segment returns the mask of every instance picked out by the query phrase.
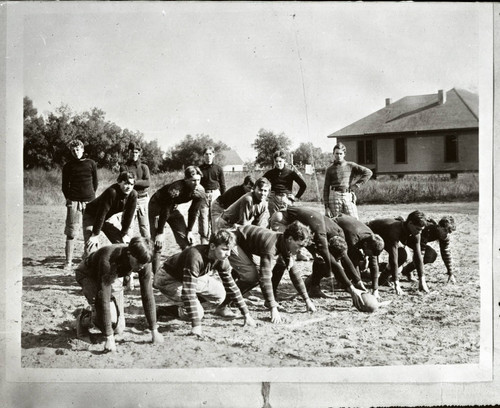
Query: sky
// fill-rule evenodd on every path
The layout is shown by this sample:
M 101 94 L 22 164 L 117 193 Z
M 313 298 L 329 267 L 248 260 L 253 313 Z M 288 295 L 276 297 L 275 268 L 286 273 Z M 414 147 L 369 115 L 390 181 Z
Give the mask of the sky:
M 106 119 L 123 128 L 142 132 L 147 140 L 156 139 L 164 151 L 177 144 L 187 135 L 206 134 L 236 150 L 245 161 L 254 159 L 256 154 L 251 146 L 260 128 L 285 134 L 291 139 L 293 150 L 303 142 L 310 142 L 326 151 L 332 150 L 333 142 L 328 135 L 384 107 L 386 97 L 395 101 L 405 96 L 436 93 L 441 89 L 463 88 L 478 93 L 478 74 L 481 62 L 479 51 L 481 32 L 479 21 L 480 3 L 399 3 L 209 2 L 99 3 L 30 3 L 24 17 L 24 95 L 30 97 L 39 113 L 48 114 L 64 103 L 78 114 L 96 107 L 106 112 Z

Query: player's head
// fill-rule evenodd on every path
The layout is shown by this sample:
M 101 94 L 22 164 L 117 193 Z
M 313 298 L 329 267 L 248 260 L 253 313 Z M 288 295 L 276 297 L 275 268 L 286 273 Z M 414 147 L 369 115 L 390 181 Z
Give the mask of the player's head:
M 273 159 L 275 164 L 275 167 L 279 169 L 283 169 L 286 163 L 286 155 L 285 151 L 281 150 L 277 150 L 273 155 Z
M 250 175 L 247 175 L 244 179 L 243 183 L 243 187 L 246 193 L 253 191 L 255 185 L 255 181 L 256 182 L 254 177 Z
M 385 244 L 383 239 L 380 235 L 376 234 L 371 234 L 360 241 L 363 250 L 366 256 L 377 256 L 381 253 L 384 248 Z
M 196 166 L 187 166 L 184 172 L 184 175 L 185 181 L 189 183 L 192 188 L 194 189 L 199 185 L 201 180 L 202 174 L 201 170 Z
M 133 188 L 135 184 L 135 177 L 134 173 L 126 171 L 120 173 L 117 179 L 117 181 L 119 185 L 121 190 L 125 195 L 129 195 L 133 189 Z
M 204 159 L 207 164 L 211 164 L 213 162 L 215 155 L 215 151 L 214 147 L 210 146 L 208 146 L 203 150 Z
M 81 159 L 83 155 L 84 151 L 84 147 L 83 143 L 79 140 L 78 139 L 74 139 L 68 143 L 68 147 L 73 157 L 77 159 Z
M 439 221 L 437 230 L 439 235 L 438 239 L 442 240 L 446 239 L 449 234 L 456 230 L 455 220 L 454 220 L 453 216 L 445 216 Z
M 333 257 L 337 260 L 338 260 L 344 256 L 344 255 L 347 251 L 347 244 L 344 238 L 343 238 L 339 236 L 333 236 L 328 242 L 328 247 L 329 251 Z
M 300 248 L 305 247 L 309 244 L 311 237 L 311 233 L 309 227 L 305 225 L 298 221 L 293 221 L 285 230 L 283 234 L 287 247 L 288 251 L 293 255 L 297 253 Z
M 211 235 L 209 243 L 210 250 L 214 252 L 215 258 L 221 261 L 227 259 L 231 253 L 231 249 L 236 245 L 236 238 L 233 232 L 225 229 L 220 229 L 215 233 Z
M 344 144 L 340 142 L 338 142 L 333 148 L 333 152 L 334 160 L 340 162 L 344 160 L 346 152 L 346 148 Z
M 151 242 L 149 239 L 142 237 L 133 237 L 130 241 L 128 245 L 128 251 L 130 263 L 133 271 L 138 271 L 142 269 L 145 265 L 151 262 L 153 253 Z
M 261 201 L 266 200 L 270 192 L 271 187 L 271 183 L 270 182 L 267 178 L 263 177 L 261 177 L 255 182 L 253 194 L 257 199 L 259 201 Z
M 128 151 L 129 159 L 135 161 L 139 160 L 140 154 L 141 156 L 142 149 L 139 144 L 132 142 L 130 142 L 128 146 Z
M 418 235 L 425 227 L 427 225 L 426 216 L 422 211 L 417 210 L 412 212 L 408 215 L 408 216 L 405 222 L 412 236 L 413 235 Z

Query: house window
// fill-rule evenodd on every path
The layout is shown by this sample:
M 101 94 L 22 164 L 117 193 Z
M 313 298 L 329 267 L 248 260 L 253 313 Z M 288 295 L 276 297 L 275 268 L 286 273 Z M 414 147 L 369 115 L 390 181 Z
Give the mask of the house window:
M 458 139 L 456 135 L 447 135 L 445 138 L 445 162 L 458 162 Z
M 395 148 L 395 163 L 407 163 L 407 159 L 406 138 L 397 138 L 396 137 L 394 146 Z
M 360 164 L 373 164 L 374 162 L 373 145 L 373 141 L 371 140 L 360 140 L 358 141 L 357 142 L 357 153 L 358 157 L 357 162 Z

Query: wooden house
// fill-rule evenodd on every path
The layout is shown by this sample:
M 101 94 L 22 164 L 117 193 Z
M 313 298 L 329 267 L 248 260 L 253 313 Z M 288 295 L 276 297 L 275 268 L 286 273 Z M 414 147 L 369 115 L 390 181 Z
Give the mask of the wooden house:
M 479 167 L 478 148 L 479 125 L 478 118 L 478 95 L 465 90 L 454 88 L 445 93 L 440 89 L 436 94 L 407 96 L 391 104 L 391 99 L 386 99 L 385 107 L 329 135 L 328 138 L 336 138 L 336 142 L 342 142 L 347 148 L 346 158 L 372 169 L 375 174 L 396 174 L 400 176 L 419 173 L 448 173 L 454 178 L 458 173 L 471 172 L 478 172 Z

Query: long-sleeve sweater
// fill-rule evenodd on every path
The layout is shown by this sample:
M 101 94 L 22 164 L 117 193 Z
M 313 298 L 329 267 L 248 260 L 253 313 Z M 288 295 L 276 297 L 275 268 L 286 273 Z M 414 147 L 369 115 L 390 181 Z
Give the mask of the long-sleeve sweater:
M 451 252 L 450 247 L 450 234 L 447 234 L 445 238 L 441 238 L 439 231 L 439 227 L 437 222 L 432 219 L 427 219 L 427 226 L 422 230 L 421 235 L 421 243 L 420 243 L 422 251 L 426 248 L 425 247 L 429 242 L 438 241 L 440 249 L 441 256 L 444 263 L 447 269 L 448 273 L 453 273 L 453 261 Z
M 343 267 L 333 256 L 330 252 L 328 246 L 328 242 L 332 237 L 337 236 L 345 238 L 342 228 L 331 219 L 320 213 L 303 207 L 293 206 L 288 208 L 283 213 L 287 224 L 298 221 L 309 227 L 313 235 L 313 244 L 308 250 L 316 252 L 321 256 L 327 265 L 329 272 L 333 272 L 337 279 L 347 287 L 351 286 L 351 282 L 347 276 Z M 344 254 L 341 259 L 344 266 L 349 272 L 350 276 L 356 277 L 357 282 L 360 278 L 358 272 L 347 255 L 348 254 Z
M 371 170 L 354 162 L 344 161 L 340 163 L 333 163 L 326 171 L 324 185 L 324 193 L 323 197 L 325 206 L 329 202 L 330 189 L 340 187 L 348 189 L 354 186 L 359 186 L 368 181 L 373 174 Z
M 309 298 L 306 288 L 299 271 L 293 265 L 293 261 L 287 247 L 282 233 L 277 233 L 261 227 L 250 225 L 239 227 L 236 231 L 237 244 L 244 250 L 247 255 L 256 255 L 260 257 L 259 281 L 262 293 L 270 308 L 276 307 L 278 304 L 274 297 L 272 282 L 272 270 L 271 265 L 274 258 L 281 255 L 286 265 L 292 264 L 289 273 L 293 285 L 304 300 Z
M 238 185 L 229 188 L 215 200 L 218 202 L 223 209 L 227 208 L 241 197 L 247 193 L 243 186 L 244 185 Z
M 230 224 L 248 225 L 250 224 L 267 227 L 269 218 L 268 203 L 264 200 L 258 201 L 254 193 L 250 192 L 244 195 L 231 205 L 225 209 L 222 215 L 223 219 Z
M 221 261 L 209 259 L 209 245 L 197 245 L 192 247 L 187 248 L 181 252 L 168 258 L 162 268 L 179 281 L 183 282 L 183 287 L 181 295 L 193 327 L 201 325 L 201 318 L 198 313 L 196 288 L 198 278 L 209 273 L 213 270 L 217 271 L 226 290 L 229 296 L 234 300 L 242 314 L 245 315 L 249 313 L 248 308 L 231 274 L 232 267 L 227 260 Z
M 151 198 L 149 206 L 149 213 L 153 214 L 155 210 L 152 206 L 155 205 L 160 205 L 160 210 L 158 222 L 157 233 L 162 235 L 167 220 L 178 204 L 182 204 L 191 201 L 192 202 L 188 211 L 188 221 L 187 225 L 188 231 L 192 230 L 196 221 L 198 211 L 204 199 L 206 199 L 203 187 L 199 186 L 194 190 L 185 180 L 177 180 L 170 184 L 164 186 L 154 193 L 154 194 Z
M 226 191 L 226 187 L 224 173 L 222 169 L 219 165 L 213 163 L 211 164 L 205 163 L 199 166 L 202 173 L 201 185 L 203 186 L 205 190 L 214 190 L 219 189 L 221 194 L 222 194 Z
M 111 285 L 116 278 L 123 277 L 130 274 L 131 268 L 129 261 L 127 245 L 121 244 L 114 244 L 105 246 L 90 254 L 85 261 L 89 269 L 89 278 L 94 280 L 102 292 L 100 310 L 104 311 L 103 315 L 104 333 L 106 336 L 113 334 L 110 310 L 109 306 L 111 297 L 112 289 Z M 152 285 L 152 270 L 150 262 L 139 273 L 139 277 L 141 297 L 145 315 L 150 329 L 153 329 L 156 325 L 156 311 Z
M 293 183 L 294 181 L 299 185 L 299 189 L 296 195 L 295 194 L 296 198 L 300 198 L 306 190 L 307 185 L 303 178 L 295 171 L 286 166 L 282 169 L 274 168 L 266 172 L 263 177 L 267 178 L 271 184 L 271 191 L 277 194 L 291 194 L 293 191 Z
M 134 188 L 138 193 L 138 197 L 142 197 L 145 196 L 150 185 L 150 172 L 148 166 L 144 164 L 139 160 L 134 162 L 133 160 L 129 160 L 120 166 L 120 173 L 124 171 L 132 172 L 135 176 L 135 181 Z
M 95 193 L 98 187 L 97 167 L 94 161 L 90 159 L 73 159 L 64 165 L 62 172 L 62 190 L 65 198 L 74 201 L 89 202 L 95 198 Z
M 123 193 L 118 183 L 115 183 L 109 187 L 98 197 L 86 205 L 85 213 L 94 217 L 93 234 L 98 235 L 100 232 L 105 221 L 113 215 L 123 211 L 121 223 L 122 227 L 121 231 L 123 235 L 127 234 L 130 228 L 136 210 L 137 200 L 137 193 L 134 189 L 128 196 Z

